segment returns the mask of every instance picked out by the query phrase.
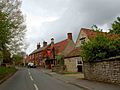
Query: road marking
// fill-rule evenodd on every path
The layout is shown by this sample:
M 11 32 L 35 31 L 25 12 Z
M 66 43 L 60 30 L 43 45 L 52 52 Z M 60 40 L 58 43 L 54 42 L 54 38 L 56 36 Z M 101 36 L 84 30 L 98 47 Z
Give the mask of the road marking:
M 30 75 L 30 79 L 33 81 L 32 75 L 31 77 Z
M 38 90 L 39 90 L 36 84 L 34 84 L 35 89 Z
M 31 75 L 30 71 L 29 73 L 28 71 L 29 75 Z

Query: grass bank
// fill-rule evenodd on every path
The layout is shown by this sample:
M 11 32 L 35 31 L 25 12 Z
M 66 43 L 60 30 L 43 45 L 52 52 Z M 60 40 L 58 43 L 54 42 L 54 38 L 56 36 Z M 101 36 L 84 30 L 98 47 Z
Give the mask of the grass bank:
M 17 70 L 13 67 L 0 67 L 0 80 L 1 80 L 6 77 L 10 75 L 11 74 L 15 73 L 16 71 Z

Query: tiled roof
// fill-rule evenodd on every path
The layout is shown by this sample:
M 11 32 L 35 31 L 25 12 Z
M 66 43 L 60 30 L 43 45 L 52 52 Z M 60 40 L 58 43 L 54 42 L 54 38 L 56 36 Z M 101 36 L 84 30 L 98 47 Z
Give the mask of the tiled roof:
M 89 39 L 94 38 L 96 36 L 97 32 L 93 30 L 84 28 L 81 28 L 81 33 L 83 30 L 83 32 L 87 34 L 85 35 L 87 35 Z
M 47 48 L 49 45 L 48 45 L 44 47 L 42 47 L 33 51 L 33 52 L 29 55 L 34 54 L 43 50 Z
M 76 48 L 69 53 L 65 58 L 76 57 L 80 56 L 80 47 L 78 47 Z
M 115 34 L 111 34 L 106 32 L 98 32 L 91 29 L 81 28 L 81 29 L 80 33 L 82 31 L 86 34 L 89 39 L 90 39 L 94 38 L 97 34 L 98 33 L 106 36 L 110 39 L 114 39 L 118 37 L 119 36 Z
M 67 45 L 69 40 L 67 39 L 66 39 L 62 41 L 54 44 L 54 47 L 56 51 L 56 54 L 58 54 L 64 51 L 64 50 Z

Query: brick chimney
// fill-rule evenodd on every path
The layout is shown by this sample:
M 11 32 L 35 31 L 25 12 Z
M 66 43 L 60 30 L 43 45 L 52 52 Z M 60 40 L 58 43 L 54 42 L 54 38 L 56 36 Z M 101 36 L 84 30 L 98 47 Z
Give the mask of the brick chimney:
M 43 41 L 43 47 L 47 46 L 47 42 Z
M 67 33 L 68 39 L 72 40 L 72 33 Z
M 39 42 L 37 45 L 37 49 L 39 49 L 41 46 Z

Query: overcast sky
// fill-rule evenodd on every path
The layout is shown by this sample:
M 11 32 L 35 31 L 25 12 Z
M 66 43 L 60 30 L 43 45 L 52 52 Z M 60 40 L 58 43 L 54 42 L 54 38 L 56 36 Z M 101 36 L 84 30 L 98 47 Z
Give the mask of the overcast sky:
M 94 24 L 95 24 L 106 31 L 107 31 L 107 29 L 111 27 L 111 23 L 116 19 L 116 17 L 120 15 L 120 0 L 23 0 L 22 5 L 22 9 L 23 13 L 26 17 L 26 22 L 27 28 L 26 39 L 29 44 L 27 51 L 28 54 L 32 52 L 35 48 L 36 50 L 36 45 L 39 41 L 40 42 L 42 46 L 42 42 L 45 41 L 50 42 L 50 40 L 53 36 L 56 42 L 66 39 L 66 34 L 69 32 L 73 33 L 73 37 L 75 41 L 77 37 L 80 30 L 80 28 L 84 27 L 85 28 L 89 28 Z

